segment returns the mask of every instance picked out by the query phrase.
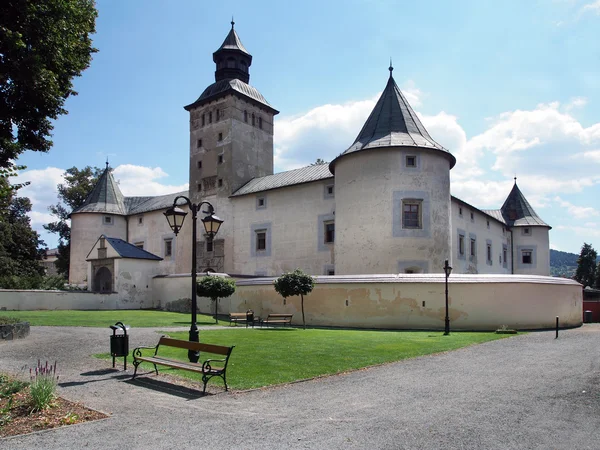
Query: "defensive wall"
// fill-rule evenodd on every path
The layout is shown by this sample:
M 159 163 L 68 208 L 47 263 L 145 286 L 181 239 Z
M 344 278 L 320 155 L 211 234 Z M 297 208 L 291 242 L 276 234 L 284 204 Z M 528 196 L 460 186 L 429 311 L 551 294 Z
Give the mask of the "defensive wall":
M 307 325 L 391 329 L 440 329 L 444 327 L 445 307 L 445 274 L 399 274 L 394 275 L 318 276 L 312 293 L 303 298 Z M 449 277 L 449 314 L 452 329 L 475 330 L 492 330 L 504 326 L 519 329 L 554 328 L 556 315 L 560 320 L 561 327 L 581 326 L 583 302 L 581 285 L 570 279 L 536 276 L 498 275 L 461 275 Z M 192 296 L 190 275 L 170 275 L 152 278 L 152 287 L 145 296 L 125 297 L 120 293 L 102 294 L 83 292 L 0 290 L 0 308 L 8 310 L 59 309 L 118 309 L 165 308 L 165 303 Z M 294 313 L 293 323 L 297 325 L 302 323 L 300 297 L 281 298 L 273 288 L 274 277 L 237 279 L 237 289 L 233 297 L 219 300 L 219 313 L 242 312 L 252 309 L 256 315 L 263 317 L 270 313 Z M 204 313 L 212 312 L 214 307 L 209 299 L 198 297 L 198 310 Z

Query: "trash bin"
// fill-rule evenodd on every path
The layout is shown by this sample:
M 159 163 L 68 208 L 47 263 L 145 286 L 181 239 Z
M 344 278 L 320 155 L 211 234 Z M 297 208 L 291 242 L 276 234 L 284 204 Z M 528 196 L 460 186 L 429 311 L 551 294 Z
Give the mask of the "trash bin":
M 253 310 L 247 310 L 247 314 L 246 312 L 247 317 L 246 324 L 246 328 L 247 328 L 249 323 L 253 324 L 252 325 L 253 328 L 254 326 L 254 314 Z
M 593 312 L 590 310 L 585 310 L 584 313 L 584 323 L 592 323 L 593 321 Z
M 113 334 L 110 338 L 110 352 L 113 359 L 113 369 L 115 366 L 115 357 L 124 357 L 124 370 L 126 370 L 127 361 L 127 357 L 129 352 L 129 336 L 126 331 L 130 328 L 129 325 L 125 325 L 121 322 L 117 322 L 116 324 L 108 327 L 113 330 Z M 123 333 L 117 334 L 118 329 Z

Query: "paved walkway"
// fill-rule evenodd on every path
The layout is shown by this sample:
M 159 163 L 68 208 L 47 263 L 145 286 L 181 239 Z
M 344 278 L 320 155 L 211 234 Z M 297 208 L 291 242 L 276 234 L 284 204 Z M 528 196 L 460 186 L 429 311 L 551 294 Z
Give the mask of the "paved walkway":
M 600 449 L 600 325 L 587 325 L 581 328 L 562 332 L 556 341 L 553 332 L 540 332 L 479 345 L 448 353 L 414 359 L 318 380 L 241 393 L 224 393 L 202 396 L 196 392 L 165 383 L 160 376 L 131 383 L 123 373 L 106 370 L 111 364 L 89 356 L 107 351 L 110 329 L 34 327 L 29 339 L 0 344 L 0 369 L 16 372 L 25 364 L 32 364 L 39 358 L 57 360 L 62 381 L 60 391 L 63 396 L 111 414 L 109 419 L 18 437 L 0 440 L 0 448 L 21 449 L 41 448 L 96 449 L 178 448 L 273 449 L 301 448 L 322 449 Z M 134 329 L 131 346 L 156 344 L 156 329 Z

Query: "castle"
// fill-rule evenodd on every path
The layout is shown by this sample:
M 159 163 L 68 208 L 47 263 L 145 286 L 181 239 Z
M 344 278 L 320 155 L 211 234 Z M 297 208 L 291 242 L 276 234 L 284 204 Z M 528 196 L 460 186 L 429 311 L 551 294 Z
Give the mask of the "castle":
M 199 224 L 197 248 L 197 269 L 251 276 L 275 276 L 298 267 L 313 275 L 391 274 L 396 273 L 442 273 L 446 258 L 457 273 L 549 275 L 549 226 L 535 212 L 515 183 L 500 210 L 481 210 L 450 194 L 450 172 L 457 159 L 430 136 L 394 80 L 391 66 L 384 91 L 353 144 L 330 163 L 273 174 L 274 115 L 279 114 L 249 82 L 252 57 L 244 47 L 233 25 L 222 45 L 212 55 L 216 65 L 215 82 L 206 88 L 197 100 L 185 107 L 190 117 L 189 191 L 154 197 L 124 197 L 108 166 L 82 206 L 71 213 L 71 260 L 69 283 L 86 284 L 90 290 L 104 292 L 117 290 L 120 278 L 137 274 L 129 289 L 147 289 L 153 276 L 190 273 L 192 253 L 191 220 L 186 221 L 181 232 L 175 237 L 163 214 L 178 194 L 188 196 L 193 203 L 209 201 L 224 222 L 213 242 L 204 238 Z

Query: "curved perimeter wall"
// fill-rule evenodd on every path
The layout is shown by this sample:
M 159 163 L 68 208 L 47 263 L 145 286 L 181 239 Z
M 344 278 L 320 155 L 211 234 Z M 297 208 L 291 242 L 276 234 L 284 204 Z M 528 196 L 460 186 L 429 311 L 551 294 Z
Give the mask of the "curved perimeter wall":
M 445 278 L 443 274 L 379 275 L 316 277 L 315 290 L 304 299 L 306 321 L 308 325 L 395 329 L 443 329 L 445 313 Z M 503 325 L 518 329 L 530 329 L 551 328 L 555 326 L 555 318 L 559 315 L 561 327 L 572 327 L 582 325 L 582 289 L 579 283 L 567 279 L 537 276 L 493 275 L 451 275 L 449 286 L 449 313 L 452 329 L 475 330 L 495 330 Z M 242 312 L 250 309 L 263 318 L 270 313 L 294 313 L 293 324 L 302 324 L 300 297 L 289 297 L 285 302 L 275 291 L 272 285 L 274 278 L 238 280 L 236 293 L 229 299 L 221 300 L 221 311 L 225 310 L 228 302 L 230 312 Z

